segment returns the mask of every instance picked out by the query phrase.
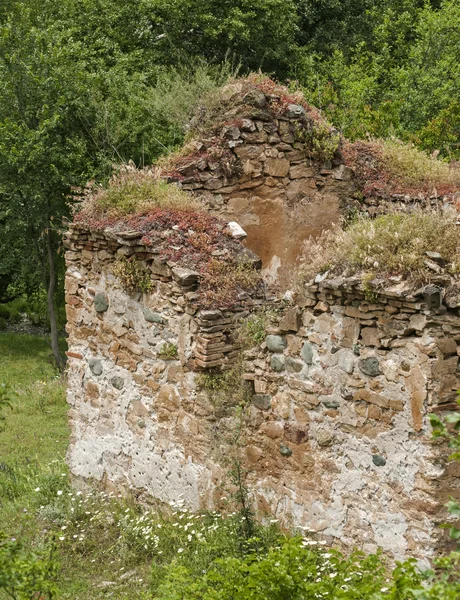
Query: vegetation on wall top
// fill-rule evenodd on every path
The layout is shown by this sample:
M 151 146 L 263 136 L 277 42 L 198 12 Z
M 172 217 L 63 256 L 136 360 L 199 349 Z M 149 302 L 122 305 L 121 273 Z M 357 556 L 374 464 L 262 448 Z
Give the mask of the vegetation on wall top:
M 200 106 L 190 124 L 186 138 L 188 142 L 180 152 L 166 157 L 159 163 L 164 165 L 164 173 L 176 179 L 181 179 L 189 162 L 201 160 L 206 164 L 217 163 L 228 177 L 239 173 L 235 165 L 235 156 L 229 148 L 222 131 L 225 127 L 241 127 L 246 119 L 258 119 L 264 121 L 272 121 L 278 118 L 294 118 L 296 123 L 296 142 L 301 144 L 307 155 L 316 160 L 322 161 L 331 159 L 339 146 L 340 136 L 318 109 L 308 103 L 303 94 L 295 84 L 290 87 L 276 82 L 268 76 L 256 72 L 244 78 L 233 78 L 212 96 L 208 96 Z M 293 116 L 293 109 L 299 111 Z
M 450 165 L 434 156 L 430 156 L 412 144 L 406 143 L 393 139 L 378 139 L 370 141 L 361 140 L 354 142 L 344 141 L 342 150 L 344 155 L 346 164 L 353 169 L 358 184 L 361 188 L 363 195 L 367 197 L 373 196 L 384 197 L 400 194 L 415 196 L 452 196 L 460 190 L 460 168 L 454 164 Z
M 332 275 L 340 275 L 349 276 L 361 274 L 367 279 L 379 276 L 384 278 L 395 277 L 404 277 L 415 285 L 429 282 L 438 270 L 449 276 L 457 276 L 460 272 L 460 247 L 458 243 L 457 215 L 454 211 L 438 212 L 423 212 L 419 211 L 409 214 L 390 214 L 380 216 L 373 220 L 361 217 L 344 230 L 339 228 L 323 234 L 317 241 L 310 240 L 305 246 L 304 252 L 307 259 L 302 268 L 303 279 L 307 280 L 327 271 Z M 434 265 L 427 252 L 439 254 Z
M 239 303 L 243 295 L 257 292 L 262 286 L 261 276 L 249 260 L 240 242 L 234 239 L 226 228 L 226 222 L 202 210 L 200 202 L 173 184 L 168 184 L 158 177 L 158 170 L 150 169 L 139 170 L 127 164 L 113 176 L 106 187 L 94 186 L 87 189 L 78 209 L 74 215 L 74 224 L 93 230 L 104 230 L 108 228 L 115 232 L 139 232 L 140 243 L 155 248 L 160 259 L 173 262 L 198 272 L 200 276 L 199 294 L 202 306 L 228 308 Z M 140 289 L 148 291 L 148 281 L 142 278 L 140 287 L 135 264 L 125 260 L 116 264 L 116 272 L 129 291 Z

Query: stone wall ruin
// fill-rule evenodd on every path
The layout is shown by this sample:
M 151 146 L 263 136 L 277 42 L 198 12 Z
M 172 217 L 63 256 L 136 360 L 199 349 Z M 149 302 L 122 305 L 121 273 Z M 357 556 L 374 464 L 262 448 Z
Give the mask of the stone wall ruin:
M 434 556 L 442 544 L 438 523 L 445 518 L 441 508 L 448 494 L 460 496 L 457 473 L 433 443 L 427 413 L 454 408 L 455 391 L 459 388 L 460 316 L 455 301 L 449 305 L 441 286 L 429 286 L 415 295 L 401 283 L 371 291 L 357 278 L 316 278 L 293 304 L 263 293 L 243 296 L 230 308 L 200 306 L 200 275 L 181 263 L 165 260 L 155 244 L 146 244 L 141 231 L 74 222 L 66 235 L 66 295 L 68 326 L 68 397 L 71 432 L 68 461 L 72 475 L 118 491 L 129 491 L 142 500 L 150 498 L 167 503 L 181 496 L 190 509 L 221 508 L 228 483 L 226 434 L 236 425 L 232 407 L 219 406 L 200 382 L 203 374 L 213 374 L 242 360 L 242 377 L 247 383 L 250 398 L 244 417 L 244 441 L 240 457 L 247 469 L 251 498 L 259 515 L 271 514 L 290 528 L 305 527 L 329 542 L 373 552 L 379 547 L 397 559 L 409 554 L 423 560 Z M 345 210 L 356 203 L 352 175 L 337 152 L 329 163 L 312 158 L 294 137 L 303 108 L 289 105 L 281 114 L 271 111 L 272 98 L 259 96 L 259 106 L 239 102 L 233 108 L 226 106 L 224 119 L 191 155 L 177 159 L 167 176 L 192 194 L 197 194 L 211 212 L 242 225 L 248 234 L 247 246 L 260 255 L 268 279 L 286 287 L 304 240 L 338 223 Z M 235 332 L 242 319 L 261 310 L 273 310 L 277 317 L 264 333 L 262 342 L 242 352 Z M 128 293 L 113 268 L 120 256 L 137 260 L 153 280 L 149 291 Z M 380 210 L 374 199 L 363 203 L 366 210 Z M 222 157 L 239 168 L 225 170 Z
M 453 486 L 451 467 L 445 466 L 433 450 L 427 412 L 451 401 L 459 384 L 457 368 L 460 337 L 460 319 L 457 309 L 430 308 L 422 298 L 409 297 L 404 290 L 387 290 L 371 303 L 357 281 L 326 280 L 307 289 L 302 305 L 286 307 L 277 327 L 270 329 L 263 343 L 245 352 L 244 377 L 252 387 L 244 453 L 253 499 L 260 515 L 270 513 L 290 525 L 307 527 L 329 540 L 371 551 L 379 546 L 399 559 L 408 552 L 421 558 L 432 556 L 437 546 L 440 506 Z M 69 351 L 69 400 L 72 435 L 68 458 L 72 474 L 81 478 L 91 478 L 114 490 L 132 489 L 141 497 L 151 496 L 166 503 L 182 495 L 190 509 L 219 507 L 222 499 L 221 482 L 226 479 L 226 468 L 218 461 L 222 453 L 222 436 L 229 424 L 229 415 L 219 415 L 210 395 L 199 387 L 199 373 L 230 362 L 239 352 L 232 344 L 232 333 L 241 315 L 260 306 L 261 299 L 237 311 L 201 310 L 190 298 L 190 289 L 196 287 L 181 270 L 164 265 L 162 274 L 152 272 L 156 288 L 147 294 L 127 295 L 111 270 L 117 253 L 126 248 L 142 253 L 142 246 L 123 246 L 124 238 L 112 239 L 78 228 L 68 232 L 67 275 Z M 177 348 L 177 356 L 163 353 L 168 343 Z

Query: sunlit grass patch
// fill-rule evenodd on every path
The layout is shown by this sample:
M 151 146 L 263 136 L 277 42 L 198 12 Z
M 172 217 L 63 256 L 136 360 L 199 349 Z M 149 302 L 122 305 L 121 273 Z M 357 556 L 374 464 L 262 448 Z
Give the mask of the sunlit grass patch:
M 453 276 L 460 272 L 460 260 L 459 229 L 456 223 L 457 215 L 453 212 L 424 212 L 420 211 L 409 214 L 391 214 L 380 216 L 375 219 L 360 218 L 344 230 L 338 229 L 325 233 L 316 241 L 311 240 L 305 245 L 304 252 L 305 260 L 301 271 L 303 280 L 312 279 L 316 274 L 329 271 L 333 274 L 353 275 L 357 273 L 370 273 L 376 276 L 403 276 L 416 285 L 429 281 L 434 272 L 425 264 L 427 251 L 439 253 L 445 262 L 445 272 Z

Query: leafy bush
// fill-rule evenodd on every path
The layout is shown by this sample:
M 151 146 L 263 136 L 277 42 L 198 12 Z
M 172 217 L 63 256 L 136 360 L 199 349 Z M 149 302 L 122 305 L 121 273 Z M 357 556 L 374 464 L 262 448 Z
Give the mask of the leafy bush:
M 7 328 L 7 322 L 4 317 L 0 317 L 0 330 L 6 330 Z
M 0 587 L 9 597 L 17 600 L 48 599 L 57 597 L 58 590 L 55 582 L 58 570 L 58 566 L 54 558 L 54 546 L 52 545 L 40 551 L 34 552 L 25 549 L 23 544 L 15 539 L 8 539 L 4 534 L 0 533 Z
M 370 273 L 374 276 L 381 275 L 385 277 L 399 275 L 406 277 L 416 285 L 429 281 L 432 273 L 424 263 L 426 259 L 425 251 L 432 251 L 440 253 L 446 263 L 445 271 L 452 275 L 460 273 L 460 247 L 458 243 L 458 228 L 455 214 L 448 212 L 416 212 L 409 214 L 392 214 L 380 216 L 373 220 L 361 218 L 354 222 L 345 230 L 338 229 L 325 233 L 316 241 L 311 240 L 306 244 L 304 254 L 308 257 L 301 270 L 303 279 L 309 279 L 320 273 L 330 270 L 332 274 L 343 274 Z
M 311 598 L 324 599 L 355 599 L 411 598 L 410 589 L 419 585 L 420 580 L 411 562 L 400 565 L 393 575 L 394 581 L 388 581 L 384 563 L 379 555 L 365 555 L 357 551 L 346 559 L 340 552 L 333 550 L 323 551 L 313 550 L 310 540 L 296 537 L 286 539 L 266 552 L 260 552 L 241 557 L 228 555 L 220 559 L 216 559 L 198 576 L 183 563 L 171 563 L 164 581 L 159 587 L 155 596 L 159 600 L 252 600 L 306 600 Z
M 448 460 L 455 461 L 460 461 L 460 411 L 448 413 L 444 418 L 439 415 L 434 413 L 429 414 L 430 421 L 433 428 L 433 437 L 436 439 L 442 438 L 448 442 L 448 447 L 454 451 L 448 458 Z M 451 497 L 447 505 L 449 513 L 457 520 L 460 518 L 460 502 Z M 450 526 L 450 535 L 453 539 L 460 540 L 460 528 L 454 525 Z M 457 401 L 460 408 L 460 397 Z

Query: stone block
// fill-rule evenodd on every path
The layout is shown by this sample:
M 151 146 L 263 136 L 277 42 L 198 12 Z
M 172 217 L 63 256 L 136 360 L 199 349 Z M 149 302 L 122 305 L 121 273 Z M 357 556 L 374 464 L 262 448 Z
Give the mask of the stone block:
M 289 177 L 292 179 L 307 178 L 311 178 L 315 176 L 315 171 L 313 167 L 311 167 L 304 163 L 299 164 L 291 166 L 289 170 Z
M 119 390 L 123 389 L 124 385 L 124 380 L 122 377 L 116 376 L 110 380 L 110 381 L 113 387 L 114 387 Z
M 291 357 L 286 357 L 286 368 L 288 372 L 298 373 L 303 370 L 304 365 L 302 362 L 295 359 Z
M 252 404 L 257 408 L 260 410 L 264 410 L 265 411 L 270 409 L 271 405 L 271 396 L 267 394 L 256 394 L 252 396 Z
M 301 357 L 304 362 L 308 365 L 314 364 L 313 363 L 313 357 L 314 353 L 313 351 L 313 347 L 309 342 L 305 342 L 302 348 L 301 353 Z
M 148 322 L 161 324 L 164 323 L 164 319 L 162 315 L 158 313 L 153 311 L 147 307 L 143 307 L 142 311 L 145 319 Z
M 377 327 L 363 327 L 361 330 L 361 337 L 364 345 L 367 346 L 375 346 L 375 347 L 380 345 L 380 338 L 379 331 Z
M 254 380 L 254 390 L 256 394 L 265 394 L 268 386 L 266 381 L 264 380 Z
M 452 338 L 438 338 L 436 341 L 436 345 L 442 354 L 445 356 L 453 355 L 457 353 L 457 346 L 456 341 Z
M 362 372 L 370 377 L 375 377 L 381 374 L 380 363 L 377 357 L 368 357 L 358 361 L 358 366 Z
M 101 360 L 92 357 L 88 359 L 88 364 L 91 371 L 94 375 L 99 376 L 102 374 L 103 370 Z
M 264 172 L 268 175 L 276 177 L 285 177 L 289 173 L 290 165 L 289 160 L 282 158 L 268 158 L 264 164 Z
M 96 311 L 96 312 L 101 313 L 106 312 L 108 309 L 109 305 L 108 300 L 106 295 L 102 293 L 97 293 L 94 298 L 94 307 Z
M 287 446 L 283 444 L 281 444 L 279 448 L 279 451 L 281 455 L 285 457 L 289 457 L 293 454 L 292 449 Z
M 438 359 L 433 369 L 433 374 L 436 378 L 440 378 L 448 374 L 453 374 L 456 372 L 458 363 L 458 356 L 454 356 L 447 359 Z
M 281 372 L 285 370 L 286 364 L 285 358 L 284 355 L 280 354 L 274 354 L 271 356 L 270 363 L 270 367 L 273 371 L 277 372 Z
M 172 270 L 172 275 L 174 279 L 179 285 L 184 286 L 189 286 L 194 284 L 198 281 L 199 277 L 199 273 L 189 269 L 177 267 L 173 267 Z
M 302 322 L 302 314 L 299 308 L 293 308 L 289 309 L 281 319 L 279 323 L 279 329 L 284 332 L 292 331 L 297 332 L 301 326 Z
M 355 362 L 355 356 L 351 350 L 342 349 L 338 353 L 338 360 L 337 364 L 341 370 L 349 374 L 353 373 Z
M 284 336 L 274 335 L 268 335 L 265 340 L 267 345 L 268 351 L 276 353 L 281 353 L 287 348 L 287 344 L 286 340 Z

